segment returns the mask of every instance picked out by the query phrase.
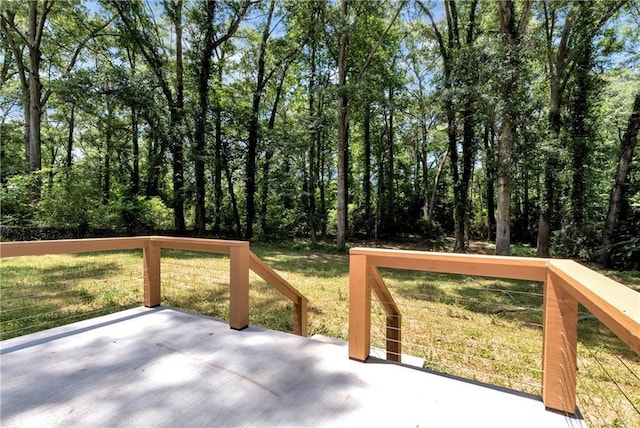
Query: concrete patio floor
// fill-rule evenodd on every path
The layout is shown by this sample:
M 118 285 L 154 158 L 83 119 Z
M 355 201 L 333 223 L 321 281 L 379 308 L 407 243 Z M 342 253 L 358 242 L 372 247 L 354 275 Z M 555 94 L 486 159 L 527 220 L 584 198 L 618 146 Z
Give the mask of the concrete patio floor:
M 0 342 L 1 389 L 0 423 L 1 427 L 196 426 L 300 427 L 305 426 L 375 427 L 585 427 L 583 420 L 546 410 L 538 397 L 371 358 L 365 363 L 349 360 L 344 342 L 330 343 L 254 327 L 239 331 L 230 330 L 226 322 L 166 307 L 137 308 Z

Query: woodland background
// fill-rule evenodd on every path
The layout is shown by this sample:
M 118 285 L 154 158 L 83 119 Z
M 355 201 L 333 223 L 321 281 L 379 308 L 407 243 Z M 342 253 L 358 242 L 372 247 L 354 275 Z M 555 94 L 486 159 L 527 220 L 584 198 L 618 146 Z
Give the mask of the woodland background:
M 454 235 L 456 251 L 465 252 L 470 238 L 495 241 L 497 254 L 508 254 L 514 242 L 536 245 L 538 256 L 560 255 L 595 260 L 624 269 L 640 269 L 640 166 L 636 148 L 640 123 L 640 4 L 636 1 L 353 1 L 229 0 L 99 1 L 0 1 L 0 167 L 2 239 L 19 235 L 29 228 L 68 230 L 81 237 L 102 229 L 116 233 L 167 229 L 179 234 L 256 239 L 304 237 L 315 244 L 319 239 L 333 239 L 341 251 L 349 239 L 392 239 L 409 236 L 427 239 Z

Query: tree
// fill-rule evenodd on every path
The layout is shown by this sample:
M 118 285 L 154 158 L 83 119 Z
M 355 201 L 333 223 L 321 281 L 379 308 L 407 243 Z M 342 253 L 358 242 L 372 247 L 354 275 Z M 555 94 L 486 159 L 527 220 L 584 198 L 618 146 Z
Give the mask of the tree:
M 347 194 L 347 157 L 348 153 L 347 140 L 349 121 L 349 96 L 347 92 L 347 51 L 349 44 L 349 0 L 341 0 L 340 6 L 341 18 L 340 40 L 338 50 L 338 59 L 337 63 L 338 73 L 337 92 L 338 90 L 337 109 L 337 214 L 336 245 L 339 251 L 343 251 L 346 245 L 348 205 Z M 355 84 L 359 82 L 365 73 L 382 42 L 394 24 L 406 2 L 402 1 L 399 5 L 386 28 L 371 49 L 363 64 L 359 68 L 356 76 L 350 84 Z
M 511 194 L 512 190 L 512 153 L 513 141 L 516 137 L 516 125 L 518 121 L 520 102 L 518 95 L 520 84 L 519 80 L 520 56 L 519 49 L 529 21 L 531 1 L 525 2 L 520 19 L 516 18 L 515 2 L 509 1 L 498 1 L 500 28 L 504 49 L 505 61 L 501 95 L 503 106 L 502 122 L 498 144 L 498 204 L 496 230 L 496 254 L 503 255 L 510 255 Z
M 560 13 L 559 3 L 547 1 L 543 2 L 544 22 L 546 45 L 547 68 L 549 83 L 548 129 L 549 139 L 545 154 L 543 188 L 538 227 L 538 238 L 536 256 L 549 258 L 552 223 L 551 213 L 559 211 L 556 201 L 557 177 L 560 167 L 558 154 L 563 146 L 561 143 L 563 122 L 561 115 L 564 94 L 573 71 L 580 56 L 609 19 L 625 4 L 626 0 L 601 3 L 573 1 L 565 15 L 564 23 L 558 36 L 556 26 Z M 581 19 L 588 16 L 598 16 L 597 20 Z M 598 11 L 590 11 L 594 7 Z
M 202 35 L 201 48 L 196 63 L 198 79 L 198 107 L 196 116 L 194 137 L 195 149 L 194 171 L 195 175 L 195 220 L 197 232 L 202 235 L 206 230 L 205 187 L 206 128 L 207 116 L 209 112 L 209 85 L 212 69 L 212 59 L 214 51 L 222 44 L 229 40 L 237 30 L 240 23 L 246 14 L 250 4 L 250 0 L 245 0 L 240 4 L 234 7 L 234 12 L 227 25 L 226 31 L 221 35 L 217 37 L 214 24 L 217 4 L 216 0 L 205 0 L 203 16 L 199 16 L 198 25 Z
M 24 100 L 23 104 L 25 119 L 26 134 L 27 138 L 26 151 L 29 162 L 30 171 L 39 171 L 42 167 L 41 142 L 41 117 L 46 100 L 42 96 L 42 85 L 40 79 L 40 67 L 42 56 L 42 44 L 47 18 L 54 4 L 54 0 L 43 0 L 39 11 L 39 1 L 31 0 L 28 3 L 28 24 L 26 33 L 19 28 L 15 20 L 15 11 L 6 7 L 0 16 L 1 28 L 12 49 L 24 91 Z M 16 37 L 26 46 L 28 53 L 28 61 L 26 64 L 23 54 Z
M 172 79 L 169 78 L 169 60 L 162 52 L 162 41 L 159 36 L 160 32 L 155 30 L 151 19 L 145 11 L 144 6 L 139 0 L 135 2 L 115 0 L 111 3 L 115 8 L 123 24 L 123 30 L 140 51 L 156 78 L 167 103 L 170 115 L 169 138 L 172 156 L 174 227 L 179 231 L 186 231 L 184 212 L 185 197 L 184 192 L 184 86 L 183 45 L 182 37 L 183 27 L 183 0 L 164 0 L 163 5 L 172 25 L 175 37 L 175 59 Z M 171 80 L 175 82 L 172 88 L 170 84 Z
M 454 252 L 465 252 L 468 228 L 468 210 L 469 188 L 472 176 L 473 164 L 476 149 L 475 134 L 475 113 L 474 106 L 478 82 L 477 70 L 473 50 L 477 35 L 476 16 L 478 1 L 474 0 L 468 6 L 468 18 L 466 24 L 466 32 L 461 39 L 460 29 L 461 24 L 456 2 L 452 1 L 445 2 L 446 25 L 446 40 L 440 30 L 431 12 L 422 2 L 417 3 L 430 19 L 438 46 L 443 65 L 444 82 L 443 87 L 443 101 L 447 124 L 449 162 L 454 186 L 454 211 L 455 237 Z M 458 143 L 459 121 L 457 115 L 454 88 L 459 84 L 462 88 L 462 103 L 460 107 L 462 115 L 462 162 L 459 161 Z
M 640 93 L 636 93 L 632 111 L 630 115 L 627 127 L 620 142 L 621 146 L 619 159 L 616 170 L 615 179 L 611 192 L 609 202 L 609 206 L 603 230 L 602 239 L 602 244 L 601 261 L 605 266 L 609 265 L 610 259 L 611 249 L 618 213 L 620 209 L 622 197 L 627 184 L 628 176 L 635 147 L 638 141 L 638 134 L 640 130 Z

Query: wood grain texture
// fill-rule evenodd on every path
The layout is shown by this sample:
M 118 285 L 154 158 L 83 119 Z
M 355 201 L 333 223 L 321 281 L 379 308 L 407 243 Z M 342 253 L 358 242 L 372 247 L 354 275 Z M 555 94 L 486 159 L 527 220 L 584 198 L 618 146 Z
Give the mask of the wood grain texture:
M 548 408 L 572 414 L 576 411 L 577 344 L 578 306 L 577 300 L 555 279 L 553 275 L 549 274 L 544 285 L 543 344 L 542 370 L 542 395 L 544 404 Z

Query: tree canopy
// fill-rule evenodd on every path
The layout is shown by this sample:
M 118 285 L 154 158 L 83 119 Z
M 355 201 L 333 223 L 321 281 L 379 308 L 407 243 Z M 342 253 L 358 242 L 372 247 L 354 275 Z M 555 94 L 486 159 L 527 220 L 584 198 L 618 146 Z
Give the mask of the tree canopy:
M 366 1 L 221 0 L 99 1 L 4 0 L 0 5 L 0 110 L 2 229 L 37 227 L 69 228 L 84 236 L 92 229 L 148 230 L 166 229 L 203 236 L 258 238 L 306 237 L 314 243 L 321 237 L 334 239 L 341 250 L 351 238 L 383 239 L 409 235 L 429 239 L 454 235 L 456 251 L 466 251 L 470 239 L 495 240 L 498 254 L 509 254 L 512 241 L 536 245 L 540 256 L 555 254 L 596 259 L 625 268 L 640 268 L 640 172 L 637 146 L 640 81 L 640 12 L 637 2 L 619 1 L 370 0 Z

